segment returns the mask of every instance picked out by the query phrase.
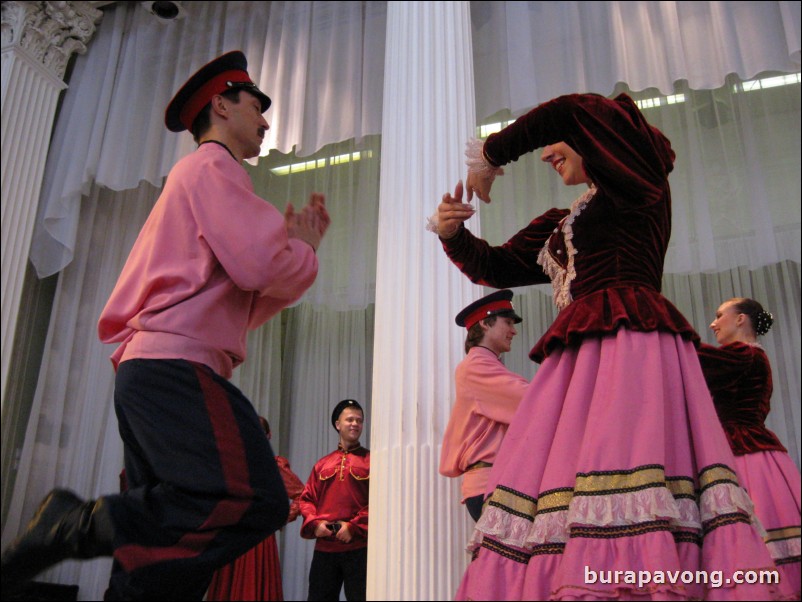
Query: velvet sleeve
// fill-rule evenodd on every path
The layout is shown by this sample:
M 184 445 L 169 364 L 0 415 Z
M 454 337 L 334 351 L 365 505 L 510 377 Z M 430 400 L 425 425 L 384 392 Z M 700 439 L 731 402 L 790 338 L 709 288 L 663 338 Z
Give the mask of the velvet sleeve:
M 613 100 L 594 94 L 573 94 L 559 97 L 540 105 L 499 132 L 489 136 L 484 145 L 485 157 L 498 166 L 504 165 L 535 149 L 562 141 L 566 143 L 582 157 L 586 173 L 618 209 L 661 201 L 668 174 L 672 171 L 675 155 L 667 138 L 656 128 L 650 126 L 629 96 L 622 94 Z
M 739 345 L 734 347 L 716 347 L 702 343 L 697 351 L 708 388 L 714 395 L 737 384 L 737 382 L 751 366 L 753 362 L 752 354 L 744 353 L 743 347 Z
M 546 241 L 558 224 L 569 212 L 563 209 L 552 209 L 536 219 L 501 246 L 492 246 L 463 227 L 455 236 L 442 242 L 445 251 L 451 261 L 474 283 L 501 289 L 526 285 L 548 283 L 549 279 L 537 262 L 538 255 Z

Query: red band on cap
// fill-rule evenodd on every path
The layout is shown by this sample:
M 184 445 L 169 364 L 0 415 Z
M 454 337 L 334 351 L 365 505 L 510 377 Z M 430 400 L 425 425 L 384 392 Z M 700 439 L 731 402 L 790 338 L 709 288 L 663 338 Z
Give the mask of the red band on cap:
M 498 300 L 484 305 L 467 316 L 464 321 L 466 329 L 469 329 L 481 320 L 488 317 L 489 312 L 491 314 L 506 310 L 514 311 L 511 301 L 505 300 Z
M 200 112 L 210 101 L 214 96 L 223 92 L 230 88 L 226 82 L 245 83 L 253 83 L 246 71 L 240 70 L 232 70 L 223 72 L 213 77 L 197 90 L 189 100 L 184 105 L 180 112 L 180 120 L 187 130 L 191 130 L 192 125 L 195 119 Z

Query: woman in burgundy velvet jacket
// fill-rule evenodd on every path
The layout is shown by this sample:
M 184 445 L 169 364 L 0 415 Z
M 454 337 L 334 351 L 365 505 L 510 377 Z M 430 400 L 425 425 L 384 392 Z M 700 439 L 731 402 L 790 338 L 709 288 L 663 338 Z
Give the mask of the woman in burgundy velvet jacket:
M 802 520 L 800 501 L 802 482 L 800 472 L 775 434 L 766 427 L 764 421 L 769 412 L 773 387 L 771 367 L 767 355 L 756 339 L 768 332 L 774 319 L 756 300 L 745 298 L 732 298 L 718 308 L 715 319 L 710 325 L 720 346 L 701 345 L 698 351 L 703 371 L 717 411 L 735 457 L 735 467 L 740 481 L 750 494 L 755 504 L 755 511 L 767 533 L 766 541 L 781 575 L 781 583 L 785 585 L 794 599 L 800 599 L 800 527 Z
M 752 524 L 752 504 L 735 477 L 733 455 L 722 430 L 709 428 L 718 421 L 696 354 L 698 335 L 677 309 L 660 294 L 664 260 L 671 230 L 671 197 L 668 179 L 675 157 L 668 138 L 648 123 L 629 95 L 609 99 L 595 94 L 572 94 L 543 103 L 485 141 L 469 142 L 467 192 L 488 203 L 490 188 L 501 167 L 538 148 L 566 185 L 583 185 L 585 190 L 568 209 L 551 209 L 497 247 L 473 235 L 463 224 L 475 211 L 462 201 L 463 184 L 444 196 L 433 225 L 450 260 L 474 283 L 498 289 L 551 282 L 559 316 L 529 354 L 532 359 L 542 363 L 516 412 L 490 474 L 484 510 L 469 546 L 476 552 L 457 593 L 457 599 L 570 599 L 651 597 L 704 599 L 717 583 L 683 583 L 659 578 L 670 571 L 718 571 L 727 578 L 737 570 L 774 566 L 760 534 Z M 728 584 L 717 596 L 763 599 L 778 595 L 772 586 Z M 643 571 L 644 580 L 627 579 L 625 571 Z

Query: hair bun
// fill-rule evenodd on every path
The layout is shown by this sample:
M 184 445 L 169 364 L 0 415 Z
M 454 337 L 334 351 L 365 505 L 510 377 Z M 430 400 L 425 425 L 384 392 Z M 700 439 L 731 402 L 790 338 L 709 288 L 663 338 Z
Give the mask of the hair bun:
M 764 310 L 762 310 L 757 314 L 755 327 L 755 331 L 757 335 L 761 336 L 766 334 L 770 329 L 773 323 L 773 318 L 772 314 Z

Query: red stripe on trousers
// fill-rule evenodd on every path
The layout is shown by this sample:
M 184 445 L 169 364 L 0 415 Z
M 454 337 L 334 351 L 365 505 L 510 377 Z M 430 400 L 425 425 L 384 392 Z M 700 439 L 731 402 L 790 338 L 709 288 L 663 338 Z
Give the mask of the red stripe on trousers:
M 213 430 L 226 488 L 231 498 L 219 501 L 198 530 L 184 534 L 174 545 L 168 547 L 133 544 L 121 546 L 115 550 L 114 556 L 127 572 L 160 562 L 196 557 L 202 553 L 223 527 L 237 524 L 251 504 L 253 492 L 249 482 L 249 473 L 244 445 L 232 410 L 225 392 L 203 369 L 195 368 Z

